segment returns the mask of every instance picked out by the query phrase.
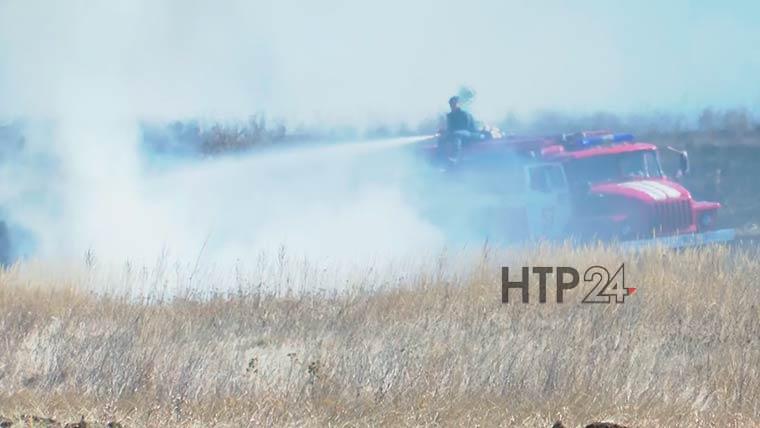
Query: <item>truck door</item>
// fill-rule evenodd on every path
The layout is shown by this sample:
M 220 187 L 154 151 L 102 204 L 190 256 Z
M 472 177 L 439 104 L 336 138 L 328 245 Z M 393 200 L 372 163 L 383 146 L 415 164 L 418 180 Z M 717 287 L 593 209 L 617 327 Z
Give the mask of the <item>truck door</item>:
M 568 187 L 563 167 L 557 163 L 543 163 L 531 165 L 525 168 L 526 178 L 528 185 L 526 204 L 531 239 L 542 238 L 562 238 L 566 230 L 571 211 L 570 207 Z

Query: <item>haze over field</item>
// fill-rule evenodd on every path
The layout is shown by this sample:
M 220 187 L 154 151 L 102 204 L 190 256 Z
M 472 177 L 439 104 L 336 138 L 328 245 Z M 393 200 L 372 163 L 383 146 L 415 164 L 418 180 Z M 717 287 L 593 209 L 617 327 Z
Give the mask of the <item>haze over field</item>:
M 463 83 L 479 91 L 473 110 L 484 120 L 499 119 L 509 111 L 528 112 L 538 109 L 589 110 L 693 109 L 709 105 L 758 105 L 760 94 L 755 78 L 760 70 L 760 34 L 755 25 L 760 6 L 748 1 L 712 6 L 705 1 L 631 2 L 622 6 L 600 1 L 531 3 L 495 1 L 473 3 L 393 0 L 381 3 L 330 1 L 315 2 L 273 1 L 92 3 L 88 2 L 7 1 L 0 3 L 0 116 L 51 119 L 54 127 L 29 131 L 25 156 L 4 165 L 3 205 L 10 221 L 22 223 L 41 239 L 39 255 L 79 257 L 87 248 L 119 260 L 139 254 L 151 258 L 167 246 L 182 252 L 183 258 L 193 258 L 208 239 L 208 247 L 234 259 L 263 240 L 327 254 L 377 245 L 395 254 L 441 243 L 439 234 L 399 197 L 401 182 L 390 177 L 403 176 L 405 161 L 379 165 L 377 159 L 296 158 L 277 167 L 262 160 L 225 161 L 159 178 L 143 172 L 138 154 L 139 120 L 197 117 L 231 121 L 261 110 L 288 123 L 369 124 L 378 120 L 417 121 L 444 110 L 446 98 Z M 418 240 L 411 248 L 404 244 L 411 236 Z

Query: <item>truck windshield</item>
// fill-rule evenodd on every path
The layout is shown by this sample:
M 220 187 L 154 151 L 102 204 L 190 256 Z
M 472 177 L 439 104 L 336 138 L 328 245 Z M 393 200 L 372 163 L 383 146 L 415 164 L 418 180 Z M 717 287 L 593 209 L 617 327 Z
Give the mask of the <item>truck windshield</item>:
M 662 171 L 655 151 L 649 150 L 638 151 L 597 156 L 572 160 L 566 163 L 566 169 L 569 180 L 575 183 L 588 183 L 613 182 L 644 178 L 657 178 L 662 177 Z

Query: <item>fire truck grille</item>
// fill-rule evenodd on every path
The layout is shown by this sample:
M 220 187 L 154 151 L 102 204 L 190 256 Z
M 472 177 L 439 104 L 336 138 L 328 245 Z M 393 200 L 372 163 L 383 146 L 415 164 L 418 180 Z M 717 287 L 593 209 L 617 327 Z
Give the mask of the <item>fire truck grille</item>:
M 656 232 L 673 232 L 680 229 L 688 228 L 692 223 L 692 214 L 689 200 L 679 200 L 675 201 L 658 202 L 654 206 L 654 222 L 653 226 Z

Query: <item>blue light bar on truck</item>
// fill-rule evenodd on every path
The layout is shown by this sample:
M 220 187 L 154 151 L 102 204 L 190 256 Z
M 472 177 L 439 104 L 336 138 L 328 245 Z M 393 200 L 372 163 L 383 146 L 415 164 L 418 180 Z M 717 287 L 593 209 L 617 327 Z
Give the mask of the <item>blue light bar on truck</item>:
M 614 133 L 596 134 L 591 134 L 582 133 L 578 134 L 574 134 L 570 136 L 563 136 L 567 144 L 572 147 L 590 147 L 603 144 L 630 142 L 634 141 L 634 136 L 628 133 L 612 134 Z

